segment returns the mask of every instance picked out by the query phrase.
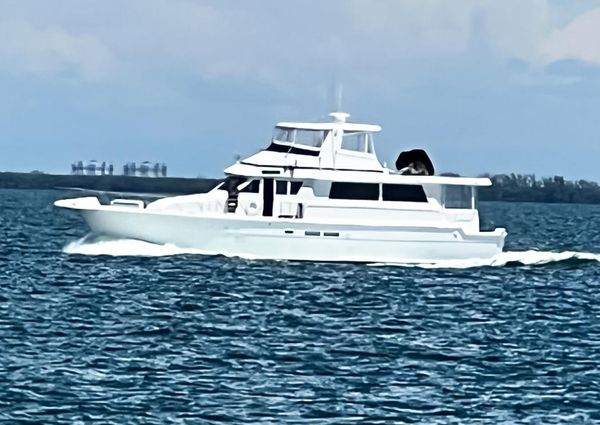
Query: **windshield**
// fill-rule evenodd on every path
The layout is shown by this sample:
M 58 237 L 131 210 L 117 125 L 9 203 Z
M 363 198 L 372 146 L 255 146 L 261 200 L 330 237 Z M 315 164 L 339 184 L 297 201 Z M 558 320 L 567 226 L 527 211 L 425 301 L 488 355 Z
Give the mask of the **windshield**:
M 341 147 L 346 150 L 350 150 L 359 152 L 374 153 L 373 144 L 373 139 L 371 133 L 361 132 L 345 132 L 343 135 Z
M 312 147 L 316 148 L 320 148 L 327 135 L 327 131 L 322 130 L 295 129 L 291 128 L 275 127 L 272 141 L 281 144 L 294 144 Z

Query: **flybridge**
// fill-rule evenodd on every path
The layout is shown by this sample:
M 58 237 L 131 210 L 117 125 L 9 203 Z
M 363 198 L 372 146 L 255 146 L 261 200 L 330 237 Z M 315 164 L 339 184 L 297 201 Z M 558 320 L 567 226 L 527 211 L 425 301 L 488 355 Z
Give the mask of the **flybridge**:
M 376 156 L 373 135 L 382 129 L 377 125 L 347 122 L 348 114 L 344 112 L 334 112 L 330 114 L 332 121 L 328 122 L 281 122 L 276 125 L 270 145 L 262 151 L 244 160 L 242 164 L 260 166 L 274 166 L 278 165 L 325 169 L 344 169 L 374 171 L 382 171 L 383 169 Z M 228 169 L 227 173 L 236 171 Z
M 281 122 L 276 125 L 270 145 L 265 149 L 225 169 L 226 174 L 251 176 L 276 175 L 301 178 L 317 178 L 325 180 L 376 182 L 404 182 L 408 184 L 431 184 L 461 186 L 488 186 L 492 183 L 486 178 L 462 178 L 433 176 L 434 172 L 433 165 L 423 150 L 415 150 L 402 153 L 396 162 L 397 169 L 392 169 L 382 166 L 375 153 L 374 134 L 382 130 L 379 125 L 348 122 L 349 114 L 344 112 L 334 112 L 328 115 L 333 119 L 329 122 Z

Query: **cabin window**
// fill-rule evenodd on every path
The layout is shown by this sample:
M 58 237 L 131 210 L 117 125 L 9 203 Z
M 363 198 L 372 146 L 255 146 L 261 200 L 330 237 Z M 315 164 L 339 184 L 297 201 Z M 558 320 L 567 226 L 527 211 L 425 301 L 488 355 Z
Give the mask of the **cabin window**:
M 470 209 L 474 208 L 474 197 L 473 188 L 470 186 L 446 185 L 443 189 L 443 200 L 444 208 L 453 209 Z
M 288 187 L 288 181 L 282 180 L 277 180 L 275 183 L 276 195 L 287 195 L 289 194 L 294 195 L 298 194 L 299 191 L 303 184 L 303 181 L 290 181 Z
M 390 184 L 382 184 L 382 197 L 383 201 L 412 202 L 428 202 L 425 192 L 422 186 L 418 185 Z
M 250 181 L 246 186 L 242 188 L 239 192 L 244 193 L 259 193 L 260 185 L 260 180 L 255 179 L 255 180 Z
M 296 144 L 316 148 L 320 148 L 327 135 L 327 131 L 323 130 L 299 129 L 276 127 L 274 131 L 272 142 L 276 143 L 291 144 Z
M 366 151 L 366 133 L 360 133 L 354 132 L 356 133 L 344 133 L 342 140 L 342 146 L 341 144 L 342 149 L 351 150 L 353 151 L 364 152 Z
M 367 200 L 379 200 L 379 184 L 360 183 L 332 182 L 329 197 L 331 199 Z
M 296 129 L 295 134 L 294 143 L 297 144 L 319 148 L 322 144 L 326 136 L 326 131 L 318 130 L 314 130 Z
M 294 195 L 298 194 L 299 191 L 303 184 L 303 182 L 301 181 L 291 181 L 291 187 L 290 194 Z
M 226 177 L 226 178 L 223 182 L 223 188 L 226 190 L 233 189 L 237 189 L 239 185 L 243 184 L 247 180 L 243 177 L 234 175 L 230 175 Z
M 273 137 L 273 141 L 277 142 L 292 143 L 293 143 L 293 130 L 291 129 L 276 127 L 274 131 Z
M 287 193 L 287 181 L 277 180 L 276 183 L 276 194 L 281 195 L 286 195 Z
M 359 152 L 374 153 L 372 136 L 370 133 L 360 132 L 345 132 L 342 138 L 341 148 L 347 150 Z

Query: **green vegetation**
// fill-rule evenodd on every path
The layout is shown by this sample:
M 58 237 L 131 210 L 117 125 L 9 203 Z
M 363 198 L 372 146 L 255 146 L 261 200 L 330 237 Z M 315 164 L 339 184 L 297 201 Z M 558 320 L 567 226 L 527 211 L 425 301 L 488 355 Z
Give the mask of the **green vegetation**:
M 57 175 L 45 174 L 37 171 L 30 173 L 0 173 L 0 188 L 35 189 L 76 188 L 110 192 L 128 192 L 169 195 L 199 193 L 206 192 L 214 187 L 220 180 L 216 179 L 196 178 L 154 178 L 148 177 L 114 176 Z M 536 179 L 535 175 L 505 174 L 492 176 L 484 175 L 492 180 L 493 186 L 479 189 L 479 199 L 485 201 L 509 201 L 559 203 L 593 203 L 600 204 L 600 186 L 596 183 L 583 180 L 569 181 L 559 176 L 548 178 Z
M 479 199 L 486 201 L 511 201 L 557 203 L 600 203 L 600 187 L 597 183 L 584 180 L 569 181 L 560 176 L 549 178 L 536 179 L 535 175 L 513 174 L 507 175 L 484 175 L 492 180 L 493 186 L 479 189 Z
M 130 192 L 154 194 L 186 194 L 207 192 L 215 186 L 220 180 L 214 179 L 171 178 L 167 177 L 163 178 L 120 176 L 55 175 L 38 172 L 26 173 L 13 173 L 5 172 L 0 174 L 0 188 L 25 189 L 41 189 L 76 188 L 110 192 Z

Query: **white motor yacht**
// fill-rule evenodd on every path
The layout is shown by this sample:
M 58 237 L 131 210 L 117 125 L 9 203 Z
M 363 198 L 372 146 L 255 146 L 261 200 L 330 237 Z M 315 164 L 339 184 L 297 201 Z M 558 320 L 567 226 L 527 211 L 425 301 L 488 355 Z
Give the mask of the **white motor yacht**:
M 394 170 L 382 165 L 375 154 L 373 136 L 382 129 L 376 125 L 348 122 L 349 114 L 334 112 L 330 122 L 282 122 L 277 124 L 270 145 L 265 149 L 226 168 L 226 180 L 207 193 L 163 198 L 147 204 L 139 200 L 115 199 L 108 205 L 102 205 L 95 196 L 55 201 L 56 206 L 79 211 L 94 233 L 121 238 L 132 238 L 158 244 L 172 244 L 182 248 L 192 248 L 203 254 L 217 254 L 254 259 L 404 263 L 433 263 L 446 260 L 489 259 L 502 251 L 506 234 L 504 229 L 481 232 L 476 197 L 476 187 L 492 185 L 490 179 L 436 176 L 428 156 L 421 150 L 402 152 Z

